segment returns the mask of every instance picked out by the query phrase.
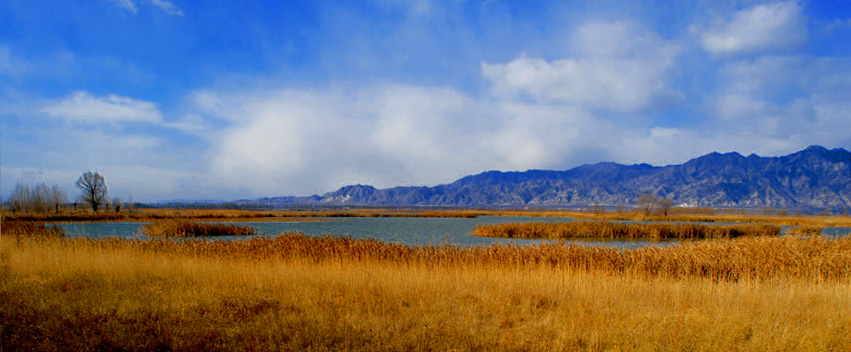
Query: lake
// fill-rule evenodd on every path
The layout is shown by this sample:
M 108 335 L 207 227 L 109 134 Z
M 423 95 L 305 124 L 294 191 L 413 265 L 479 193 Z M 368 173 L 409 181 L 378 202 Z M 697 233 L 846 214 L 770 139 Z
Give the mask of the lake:
M 287 232 L 297 232 L 313 236 L 331 235 L 336 236 L 349 236 L 353 238 L 368 238 L 409 245 L 434 245 L 447 244 L 461 246 L 485 246 L 497 243 L 523 245 L 562 241 L 493 238 L 473 236 L 472 231 L 477 225 L 522 222 L 564 222 L 575 221 L 571 218 L 561 218 L 501 216 L 483 216 L 476 218 L 324 218 L 298 222 L 240 222 L 236 224 L 255 228 L 259 236 L 275 236 Z M 71 237 L 85 237 L 98 238 L 111 237 L 134 238 L 148 238 L 140 233 L 144 223 L 67 223 L 58 225 Z M 661 246 L 676 243 L 676 240 L 654 241 L 646 239 L 638 240 L 584 240 L 568 240 L 564 242 L 596 246 L 607 246 L 621 248 L 633 248 L 647 246 Z M 834 236 L 844 236 L 851 233 L 851 228 L 825 228 L 823 234 Z M 218 237 L 210 240 L 240 240 L 248 237 Z

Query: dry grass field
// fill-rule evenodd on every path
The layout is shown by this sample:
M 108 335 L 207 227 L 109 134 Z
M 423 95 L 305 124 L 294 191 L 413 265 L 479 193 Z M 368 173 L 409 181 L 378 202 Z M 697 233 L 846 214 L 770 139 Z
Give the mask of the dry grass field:
M 851 238 L 829 239 L 818 237 L 751 237 L 691 242 L 676 246 L 624 250 L 559 244 L 462 248 L 445 246 L 414 247 L 346 238 L 317 238 L 295 234 L 235 241 L 90 239 L 7 234 L 5 221 L 0 246 L 0 347 L 3 351 L 34 350 L 439 350 L 487 351 L 496 350 L 540 351 L 557 350 L 767 351 L 772 350 L 851 351 Z

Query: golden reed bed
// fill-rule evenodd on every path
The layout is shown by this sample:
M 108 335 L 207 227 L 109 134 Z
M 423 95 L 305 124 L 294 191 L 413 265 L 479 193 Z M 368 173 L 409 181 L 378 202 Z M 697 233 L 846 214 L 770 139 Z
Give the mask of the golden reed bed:
M 496 245 L 485 247 L 427 246 L 409 246 L 372 240 L 335 237 L 315 237 L 298 234 L 285 234 L 272 238 L 254 238 L 238 241 L 188 241 L 74 238 L 70 239 L 32 239 L 24 242 L 53 241 L 68 248 L 97 248 L 101 250 L 133 251 L 145 254 L 229 260 L 305 260 L 316 263 L 331 262 L 372 261 L 402 265 L 417 265 L 451 267 L 548 268 L 595 271 L 616 275 L 675 278 L 704 278 L 716 281 L 728 281 L 790 278 L 820 281 L 848 281 L 851 276 L 851 238 L 829 239 L 817 237 L 806 238 L 792 237 L 759 237 L 685 243 L 674 246 L 624 249 L 555 243 L 530 246 Z
M 747 236 L 779 236 L 781 227 L 774 225 L 730 225 L 726 226 L 697 224 L 645 223 L 623 223 L 578 221 L 576 222 L 543 222 L 513 223 L 489 225 L 479 225 L 473 230 L 474 235 L 490 237 L 559 239 L 580 238 L 619 238 L 634 239 L 641 238 L 664 239 L 694 239 L 717 238 L 733 238 Z
M 381 350 L 404 351 L 455 350 L 469 351 L 626 350 L 693 351 L 850 350 L 851 336 L 851 240 L 814 237 L 751 237 L 685 243 L 675 246 L 624 250 L 559 244 L 478 247 L 424 246 L 412 247 L 375 241 L 287 234 L 273 238 L 252 238 L 242 241 L 97 239 L 7 234 L 5 223 L 0 243 L 0 341 L 3 351 L 30 350 L 229 350 Z
M 256 235 L 255 229 L 251 227 L 231 224 L 205 223 L 194 222 L 182 220 L 167 220 L 163 221 L 158 221 L 144 226 L 142 230 L 145 235 L 156 237 L 209 237 L 232 236 L 247 236 Z

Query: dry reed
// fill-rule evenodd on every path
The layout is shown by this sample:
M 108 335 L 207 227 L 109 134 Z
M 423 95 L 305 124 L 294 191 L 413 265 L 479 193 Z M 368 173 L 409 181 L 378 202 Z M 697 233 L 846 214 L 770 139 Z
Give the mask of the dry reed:
M 689 243 L 672 247 L 625 250 L 556 244 L 534 246 L 452 247 L 413 247 L 347 238 L 318 238 L 292 234 L 271 238 L 254 238 L 243 241 L 187 241 L 30 237 L 0 238 L 0 345 L 3 350 L 383 350 L 411 351 L 438 350 L 641 350 L 684 351 L 849 350 L 851 322 L 847 313 L 851 307 L 851 238 L 755 237 Z
M 479 225 L 473 230 L 474 235 L 490 237 L 523 238 L 565 239 L 576 238 L 616 238 L 689 239 L 720 238 L 733 238 L 745 236 L 776 236 L 780 234 L 780 228 L 775 225 L 745 225 L 711 226 L 699 224 L 639 223 L 583 222 L 556 222 L 552 223 L 536 222 L 515 223 L 488 225 Z
M 822 235 L 822 226 L 796 226 L 788 229 L 788 234 L 793 235 Z
M 63 246 L 137 251 L 142 253 L 209 258 L 220 260 L 305 260 L 315 263 L 357 261 L 448 267 L 547 268 L 601 272 L 608 274 L 645 277 L 688 278 L 703 278 L 719 281 L 755 280 L 789 278 L 817 281 L 847 282 L 851 276 L 851 237 L 832 239 L 818 237 L 748 237 L 726 240 L 689 242 L 674 246 L 623 249 L 556 243 L 529 246 L 497 245 L 485 247 L 427 246 L 409 246 L 366 239 L 354 239 L 346 237 L 315 237 L 298 234 L 285 234 L 273 238 L 263 237 L 237 241 L 189 241 L 73 238 L 61 239 Z
M 49 226 L 40 222 L 35 222 L 11 220 L 2 220 L 0 223 L 0 231 L 3 235 L 20 236 L 32 236 L 65 237 L 66 234 L 62 228 L 57 226 Z
M 204 223 L 176 220 L 169 220 L 156 222 L 143 226 L 143 232 L 145 235 L 159 237 L 207 237 L 230 236 L 249 236 L 257 234 L 255 229 L 251 227 L 228 224 Z

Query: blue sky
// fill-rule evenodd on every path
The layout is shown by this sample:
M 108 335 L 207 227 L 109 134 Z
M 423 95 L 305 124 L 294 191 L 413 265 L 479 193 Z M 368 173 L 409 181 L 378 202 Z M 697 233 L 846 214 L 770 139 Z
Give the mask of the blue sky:
M 382 187 L 438 184 L 487 170 L 566 169 L 592 162 L 674 164 L 713 151 L 783 155 L 813 144 L 851 149 L 851 2 L 844 0 L 806 1 L 426 1 L 257 1 L 105 0 L 53 1 L 9 0 L 0 3 L 0 195 L 6 197 L 17 182 L 58 184 L 74 195 L 73 182 L 86 169 L 104 173 L 114 196 L 142 201 L 169 199 L 227 199 L 323 193 L 354 182 Z

